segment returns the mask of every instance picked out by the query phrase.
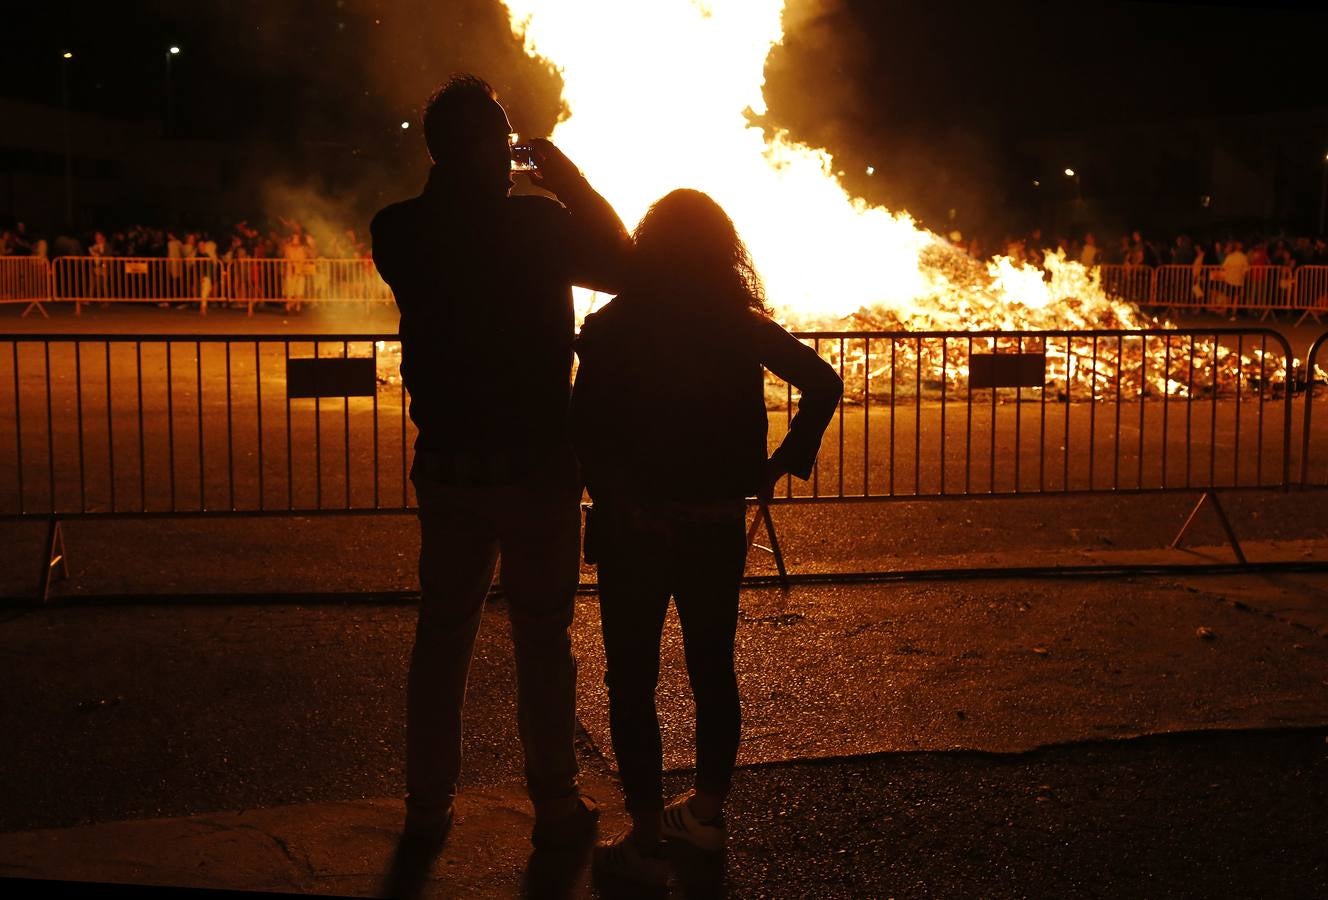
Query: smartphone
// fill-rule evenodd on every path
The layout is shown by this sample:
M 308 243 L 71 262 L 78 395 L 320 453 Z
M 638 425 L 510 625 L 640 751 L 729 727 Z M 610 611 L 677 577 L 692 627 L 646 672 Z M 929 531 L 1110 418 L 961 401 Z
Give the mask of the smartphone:
M 511 171 L 516 172 L 530 172 L 538 170 L 538 164 L 535 159 L 532 145 L 525 143 L 513 143 L 510 148 L 511 154 Z

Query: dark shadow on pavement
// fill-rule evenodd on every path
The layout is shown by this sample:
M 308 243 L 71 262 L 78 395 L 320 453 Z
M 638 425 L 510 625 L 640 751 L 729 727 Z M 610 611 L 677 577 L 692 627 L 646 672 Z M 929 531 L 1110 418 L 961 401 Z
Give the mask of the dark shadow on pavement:
M 425 837 L 403 836 L 398 843 L 389 872 L 384 882 L 380 896 L 394 900 L 413 900 L 421 896 L 435 862 L 446 842 L 446 834 L 439 836 Z
M 667 856 L 679 883 L 682 895 L 691 900 L 707 900 L 725 896 L 725 854 L 721 852 L 707 852 L 681 842 L 674 841 L 667 844 Z
M 587 844 L 578 848 L 559 852 L 544 850 L 535 850 L 529 857 L 522 883 L 522 897 L 531 900 L 554 900 L 578 895 L 590 856 L 591 846 Z

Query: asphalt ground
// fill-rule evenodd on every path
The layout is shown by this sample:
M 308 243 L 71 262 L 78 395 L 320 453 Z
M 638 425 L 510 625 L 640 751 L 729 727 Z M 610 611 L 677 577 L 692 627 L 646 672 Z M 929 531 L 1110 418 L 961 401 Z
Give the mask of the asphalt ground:
M 1322 843 L 1328 768 L 1328 630 L 1315 625 L 1328 585 L 1323 576 L 1295 576 L 1294 592 L 1311 600 L 1298 612 L 1278 605 L 1279 587 L 1252 578 L 1229 593 L 1222 579 L 1001 582 L 809 588 L 745 592 L 739 645 L 746 741 L 735 790 L 724 886 L 731 896 L 1316 896 L 1326 885 Z M 0 768 L 0 874 L 371 894 L 380 889 L 400 811 L 402 784 L 402 696 L 413 615 L 410 605 L 67 604 L 11 614 L 0 627 L 0 647 L 9 681 L 0 729 L 9 736 Z M 429 896 L 516 896 L 526 883 L 525 832 L 505 609 L 494 602 L 484 621 L 467 705 L 466 815 L 425 888 Z M 581 662 L 581 759 L 588 786 L 606 802 L 605 831 L 623 821 L 603 721 L 594 599 L 580 599 L 574 637 Z M 686 788 L 688 705 L 670 623 L 660 697 L 674 790 Z M 240 831 L 270 829 L 314 860 L 293 873 L 253 871 Z M 603 894 L 578 873 L 570 895 Z M 190 874 L 195 852 L 210 865 Z M 72 840 L 82 852 L 53 852 Z
M 1059 897 L 1308 897 L 1328 894 L 1328 643 L 1328 579 L 1320 572 L 1215 577 L 1179 574 L 1103 579 L 992 579 L 745 591 L 738 653 L 747 736 L 731 806 L 729 856 L 719 872 L 678 859 L 688 896 Z M 408 603 L 298 603 L 298 597 L 357 590 L 380 594 L 414 589 L 415 524 L 404 515 L 369 518 L 76 522 L 65 527 L 73 574 L 46 608 L 11 607 L 0 622 L 0 668 L 7 680 L 0 730 L 0 875 L 371 895 L 382 891 L 401 815 L 404 672 L 414 613 Z M 1199 517 L 1188 552 L 1162 550 L 1196 497 L 1179 495 L 822 505 L 775 510 L 780 536 L 794 572 L 951 568 L 982 565 L 1231 560 L 1211 512 Z M 496 602 L 486 614 L 467 707 L 467 763 L 457 832 L 420 885 L 425 896 L 547 896 L 529 865 L 505 610 Z M 1223 497 L 1251 558 L 1324 562 L 1327 524 L 1317 494 L 1259 493 Z M 581 664 L 580 749 L 585 784 L 605 802 L 604 832 L 624 823 L 605 727 L 594 597 L 582 597 L 574 632 Z M 660 693 L 673 790 L 687 787 L 689 709 L 671 624 Z M 0 549 L 0 577 L 7 597 L 30 594 L 43 533 L 37 524 L 11 525 Z M 564 896 L 610 896 L 579 868 L 566 879 Z M 751 571 L 770 572 L 769 556 L 755 554 Z

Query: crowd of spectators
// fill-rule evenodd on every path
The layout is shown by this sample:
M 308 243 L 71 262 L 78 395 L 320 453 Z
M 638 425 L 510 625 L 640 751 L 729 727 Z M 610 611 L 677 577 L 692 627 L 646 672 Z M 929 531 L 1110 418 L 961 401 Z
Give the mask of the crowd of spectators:
M 178 259 L 208 258 L 227 261 L 250 259 L 306 259 L 325 258 L 344 259 L 369 258 L 368 248 L 353 229 L 325 229 L 320 243 L 314 232 L 295 220 L 280 218 L 274 226 L 262 229 L 243 221 L 217 231 L 198 229 L 166 229 L 138 224 L 116 229 L 98 229 L 83 233 L 60 233 L 49 240 L 43 235 L 32 233 L 23 223 L 0 231 L 0 256 L 34 256 L 52 258 L 64 256 L 131 257 Z
M 1138 229 L 1117 238 L 1100 243 L 1093 232 L 1086 232 L 1079 236 L 1047 238 L 1035 227 L 1028 235 L 1006 235 L 997 247 L 985 248 L 977 238 L 963 245 L 974 258 L 983 259 L 994 253 L 1000 253 L 1020 262 L 1041 264 L 1043 252 L 1056 251 L 1089 267 L 1100 265 L 1119 265 L 1127 267 L 1154 267 L 1164 265 L 1221 266 L 1232 253 L 1246 257 L 1250 267 L 1275 266 L 1293 269 L 1309 265 L 1328 266 L 1328 238 L 1279 234 L 1197 239 L 1188 234 L 1180 234 L 1167 241 L 1145 237 Z

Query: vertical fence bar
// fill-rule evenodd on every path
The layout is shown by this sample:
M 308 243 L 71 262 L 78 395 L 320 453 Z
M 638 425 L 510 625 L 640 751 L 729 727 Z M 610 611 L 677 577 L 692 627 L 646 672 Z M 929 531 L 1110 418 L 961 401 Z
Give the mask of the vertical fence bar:
M 1216 461 L 1216 435 L 1218 411 L 1219 365 L 1218 351 L 1219 347 L 1219 336 L 1215 334 L 1212 349 L 1212 364 L 1211 368 L 1212 390 L 1212 397 L 1210 423 L 1210 465 L 1208 481 L 1208 487 L 1216 487 L 1215 465 Z
M 896 361 L 897 337 L 892 335 L 890 339 L 890 384 L 889 403 L 890 413 L 888 442 L 889 446 L 888 463 L 889 469 L 888 480 L 889 484 L 888 493 L 892 497 L 895 493 L 895 458 L 896 454 L 897 370 Z
M 178 512 L 174 437 L 175 425 L 173 414 L 173 344 L 168 340 L 166 344 L 167 392 L 168 456 L 170 472 L 170 486 L 171 512 Z
M 375 375 L 375 386 L 372 398 L 372 438 L 373 460 L 373 505 L 376 510 L 380 505 L 380 477 L 379 468 L 380 464 L 379 445 L 379 411 L 377 381 L 378 363 L 378 340 L 371 343 Z
M 1256 486 L 1263 486 L 1262 470 L 1265 418 L 1265 406 L 1268 390 L 1267 381 L 1266 356 L 1267 339 L 1265 335 L 1261 341 L 1260 358 L 1260 378 L 1256 452 Z
M 973 338 L 970 334 L 967 339 L 968 362 L 969 370 L 968 383 L 966 387 L 965 452 L 964 475 L 964 489 L 965 495 L 971 491 L 972 441 L 973 397 L 972 376 Z
M 198 427 L 198 452 L 200 485 L 199 486 L 200 496 L 199 511 L 206 509 L 205 476 L 205 455 L 202 390 L 202 364 L 201 341 L 195 341 L 196 357 L 196 404 Z
M 135 358 L 139 455 L 140 511 L 146 512 L 146 464 L 145 441 L 143 386 L 142 371 L 142 341 L 138 339 L 135 343 Z
M 1070 334 L 1065 334 L 1066 356 L 1065 385 L 1065 409 L 1063 459 L 1063 478 L 1062 491 L 1068 491 L 1070 487 L 1069 466 L 1071 447 L 1071 435 L 1070 422 L 1072 403 L 1072 383 L 1074 375 L 1074 358 L 1072 350 L 1072 340 Z
M 1098 342 L 1098 335 L 1093 335 L 1092 342 L 1089 401 L 1090 399 L 1088 482 L 1088 487 L 1090 491 L 1094 488 L 1095 478 L 1096 434 L 1097 402 L 1098 364 L 1099 353 Z
M 292 412 L 289 386 L 288 381 L 285 386 L 285 413 L 286 447 L 288 509 L 294 510 L 293 493 L 293 465 Z M 288 377 L 290 356 L 290 340 L 285 340 L 283 344 L 285 366 L 284 373 Z
M 871 369 L 870 337 L 864 337 L 864 351 L 863 370 L 864 374 L 863 417 L 863 470 L 864 474 L 863 497 L 871 497 L 870 484 L 870 388 Z
M 111 356 L 111 343 L 108 339 L 104 344 L 105 351 L 107 422 L 108 462 L 110 485 L 110 512 L 116 512 L 116 486 L 112 391 Z
M 1160 487 L 1167 488 L 1168 472 L 1169 416 L 1171 374 L 1170 364 L 1171 335 L 1164 335 L 1163 386 L 1162 416 L 1161 473 Z
M 1040 393 L 1039 426 L 1038 477 L 1038 488 L 1039 492 L 1045 491 L 1046 487 L 1045 475 L 1047 451 L 1046 440 L 1047 399 L 1046 378 L 1044 372 L 1043 387 Z M 1043 353 L 1048 355 L 1053 345 L 1051 336 L 1043 336 Z
M 1022 385 L 1017 385 L 1015 389 L 1016 396 L 1015 413 L 1014 470 L 1014 492 L 1019 494 L 1021 483 L 1021 449 L 1022 439 L 1021 435 L 1022 415 Z M 1022 356 L 1024 351 L 1023 344 L 1023 334 L 1017 336 L 1016 353 Z M 971 370 L 971 354 L 970 356 L 970 372 Z
M 996 457 L 997 439 L 998 405 L 998 390 L 994 383 L 991 389 L 990 407 L 989 486 L 989 493 L 995 494 L 996 490 L 996 485 L 995 481 L 997 468 Z M 992 340 L 993 355 L 999 351 L 998 340 L 995 336 Z M 968 362 L 971 370 L 971 351 Z
M 1141 346 L 1140 357 L 1139 406 L 1138 478 L 1137 488 L 1143 490 L 1143 483 L 1145 436 L 1145 420 L 1147 388 L 1148 338 L 1141 336 L 1140 341 Z
M 320 510 L 323 508 L 322 497 L 321 430 L 321 396 L 314 397 L 315 412 L 314 422 L 315 426 L 315 468 L 316 508 Z M 313 344 L 314 359 L 318 359 L 320 355 L 320 343 L 316 339 Z
M 254 342 L 255 383 L 256 389 L 256 430 L 258 474 L 259 511 L 265 510 L 265 481 L 264 438 L 262 410 L 261 340 L 256 338 Z
M 1118 333 L 1117 338 L 1115 373 L 1115 430 L 1113 450 L 1113 490 L 1120 490 L 1120 485 L 1121 426 L 1122 422 L 1122 385 L 1124 365 L 1123 336 Z
M 1195 342 L 1196 336 L 1191 332 L 1189 341 L 1187 387 L 1187 394 L 1185 408 L 1186 413 L 1185 422 L 1185 452 L 1186 456 L 1185 465 L 1185 485 L 1188 489 L 1192 484 L 1192 466 L 1193 444 L 1192 422 L 1195 399 L 1194 386 L 1194 366 L 1196 346 Z
M 914 404 L 915 408 L 914 473 L 914 496 L 920 495 L 920 481 L 921 459 L 920 446 L 922 382 L 921 376 L 923 363 L 922 338 L 918 336 L 915 340 L 915 393 Z
M 838 411 L 838 497 L 844 497 L 844 485 L 845 481 L 844 460 L 845 437 L 844 432 L 845 421 L 844 412 L 844 398 L 841 390 Z M 845 371 L 845 339 L 842 335 L 839 339 L 839 372 L 841 385 L 844 381 Z
M 48 485 L 50 505 L 50 511 L 53 515 L 57 511 L 56 494 L 53 418 L 53 404 L 50 353 L 50 341 L 46 339 L 43 343 L 44 350 L 46 410 L 48 461 Z
M 236 508 L 235 499 L 235 481 L 233 431 L 232 349 L 232 342 L 228 339 L 225 344 L 226 395 L 227 413 L 227 452 L 228 474 L 228 491 L 229 507 L 233 512 Z
M 1244 365 L 1243 352 L 1244 334 L 1238 334 L 1237 339 L 1236 364 L 1235 368 L 1236 374 L 1235 388 L 1236 392 L 1235 405 L 1235 418 L 1233 448 L 1233 471 L 1232 486 L 1237 487 L 1240 482 L 1240 460 L 1239 453 L 1242 421 L 1243 385 L 1243 373 Z
M 948 374 L 947 368 L 948 354 L 948 339 L 942 336 L 941 343 L 940 402 L 939 481 L 939 495 L 945 495 L 946 461 L 946 435 L 948 394 L 947 390 Z
M 79 491 L 80 501 L 79 512 L 87 512 L 86 489 L 85 452 L 81 366 L 81 342 L 77 338 L 74 342 L 75 350 L 75 387 L 78 431 L 77 438 L 77 443 L 79 467 Z
M 820 497 L 819 482 L 819 452 L 813 464 L 812 475 L 812 497 Z M 813 348 L 817 355 L 820 356 L 820 338 L 813 338 Z M 789 388 L 790 396 L 790 401 L 788 407 L 788 414 L 792 415 L 791 390 L 791 384 Z
M 22 515 L 26 511 L 25 502 L 24 466 L 22 436 L 21 391 L 19 341 L 15 336 L 11 341 L 11 346 L 13 363 L 14 409 L 17 473 L 17 481 L 19 497 L 19 511 Z
M 351 475 L 350 442 L 349 407 L 349 395 L 343 398 L 344 449 L 345 509 L 351 509 Z M 343 340 L 343 359 L 348 358 L 348 342 Z

